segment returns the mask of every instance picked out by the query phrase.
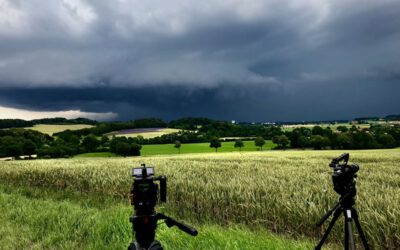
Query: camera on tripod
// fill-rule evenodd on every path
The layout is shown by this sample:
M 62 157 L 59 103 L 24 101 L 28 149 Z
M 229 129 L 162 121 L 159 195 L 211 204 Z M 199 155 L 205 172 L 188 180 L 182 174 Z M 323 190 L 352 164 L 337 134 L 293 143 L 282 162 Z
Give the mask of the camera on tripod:
M 360 223 L 357 210 L 353 206 L 355 205 L 356 187 L 356 183 L 355 179 L 357 176 L 356 174 L 360 167 L 356 164 L 348 164 L 349 156 L 347 152 L 338 157 L 333 159 L 329 165 L 329 166 L 333 168 L 332 178 L 334 189 L 340 196 L 339 201 L 335 204 L 333 208 L 326 213 L 317 224 L 317 226 L 321 226 L 333 213 L 333 218 L 323 236 L 315 248 L 316 250 L 320 250 L 331 231 L 340 214 L 344 215 L 345 222 L 344 243 L 344 248 L 346 249 L 355 250 L 355 243 L 353 235 L 352 222 L 354 221 L 360 237 L 365 249 L 369 250 L 369 248 L 366 237 Z
M 350 193 L 350 196 L 356 196 L 356 183 L 355 179 L 357 176 L 356 174 L 360 167 L 356 164 L 348 164 L 349 157 L 349 153 L 345 153 L 332 160 L 329 166 L 333 168 L 332 178 L 334 189 L 338 194 L 343 195 Z
M 143 163 L 140 168 L 132 168 L 132 176 L 135 178 L 132 186 L 130 195 L 131 203 L 134 207 L 134 215 L 130 218 L 130 222 L 132 223 L 136 241 L 132 242 L 128 248 L 130 250 L 142 250 L 146 249 L 157 250 L 163 249 L 160 243 L 155 238 L 155 231 L 157 227 L 158 220 L 164 220 L 164 221 L 168 227 L 176 226 L 181 230 L 193 236 L 197 236 L 197 231 L 191 227 L 177 221 L 161 213 L 156 213 L 155 206 L 157 205 L 158 197 L 158 193 L 161 202 L 166 202 L 167 186 L 167 178 L 164 176 L 154 177 L 154 167 L 147 167 Z M 159 181 L 160 185 L 154 182 Z

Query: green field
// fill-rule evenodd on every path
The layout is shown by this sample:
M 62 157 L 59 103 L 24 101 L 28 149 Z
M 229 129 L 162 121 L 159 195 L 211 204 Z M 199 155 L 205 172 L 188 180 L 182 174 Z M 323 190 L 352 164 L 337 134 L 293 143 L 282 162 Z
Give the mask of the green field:
M 200 237 L 190 237 L 176 230 L 161 228 L 159 238 L 167 249 L 309 249 L 322 235 L 323 230 L 315 228 L 315 222 L 339 199 L 332 187 L 329 164 L 330 160 L 343 152 L 336 151 L 267 151 L 265 152 L 218 153 L 122 158 L 78 158 L 70 159 L 0 162 L 0 173 L 1 208 L 0 215 L 0 244 L 12 248 L 51 248 L 124 249 L 130 238 L 128 218 L 131 210 L 126 199 L 131 184 L 130 169 L 143 163 L 156 166 L 156 174 L 165 174 L 168 178 L 168 203 L 161 206 L 159 210 L 199 227 Z M 388 150 L 373 150 L 351 151 L 351 162 L 359 163 L 357 209 L 372 249 L 400 249 L 400 149 Z M 335 227 L 328 239 L 336 249 L 342 240 L 343 228 L 341 221 Z M 268 231 L 280 235 L 273 237 Z
M 178 154 L 179 150 L 173 146 L 175 144 L 159 144 L 155 145 L 142 145 L 141 155 L 144 156 L 156 155 L 173 154 Z M 180 154 L 195 153 L 206 153 L 215 152 L 215 149 L 209 147 L 210 143 L 190 143 L 186 144 L 181 144 Z M 239 152 L 240 149 L 234 147 L 235 142 L 222 142 L 220 148 L 218 148 L 218 152 Z M 254 141 L 244 141 L 244 146 L 241 150 L 242 152 L 249 151 L 259 151 L 259 147 L 256 147 Z M 267 140 L 265 145 L 263 146 L 263 150 L 269 150 L 276 146 L 269 140 Z
M 173 146 L 176 144 L 161 144 L 147 145 L 143 145 L 141 151 L 141 156 L 166 155 L 182 154 L 201 153 L 215 153 L 215 149 L 209 147 L 210 143 L 190 143 L 186 144 L 181 144 L 181 148 L 180 151 Z M 227 152 L 239 152 L 260 151 L 260 149 L 254 145 L 254 141 L 244 141 L 244 147 L 240 150 L 239 148 L 235 148 L 234 145 L 235 142 L 222 142 L 220 147 L 216 153 Z M 113 153 L 107 152 L 96 152 L 92 153 L 85 153 L 74 156 L 74 158 L 81 158 L 104 157 L 117 157 L 117 155 Z M 263 150 L 270 150 L 276 146 L 271 140 L 267 140 L 265 145 L 263 146 Z
M 76 158 L 88 158 L 105 157 L 117 157 L 117 155 L 111 152 L 95 152 L 91 153 L 84 153 L 73 156 Z
M 94 127 L 91 125 L 85 124 L 81 124 L 61 125 L 53 125 L 43 124 L 39 124 L 32 127 L 27 127 L 24 129 L 29 129 L 37 131 L 43 133 L 47 134 L 52 135 L 55 133 L 61 132 L 67 130 L 76 130 Z

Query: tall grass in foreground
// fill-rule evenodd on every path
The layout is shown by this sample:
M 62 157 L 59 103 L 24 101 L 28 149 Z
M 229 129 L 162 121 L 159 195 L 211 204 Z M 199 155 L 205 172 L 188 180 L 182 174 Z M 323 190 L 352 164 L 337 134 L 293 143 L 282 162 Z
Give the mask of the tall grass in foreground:
M 0 181 L 14 185 L 46 187 L 124 197 L 128 194 L 131 183 L 130 168 L 137 166 L 144 161 L 156 166 L 156 173 L 165 175 L 169 178 L 168 187 L 169 209 L 180 218 L 192 218 L 199 222 L 213 221 L 222 225 L 242 224 L 257 230 L 268 229 L 294 237 L 309 236 L 317 238 L 321 236 L 322 230 L 315 228 L 315 223 L 338 199 L 338 195 L 333 191 L 328 164 L 333 157 L 337 157 L 341 152 L 335 151 L 300 151 L 245 153 L 213 154 L 139 158 L 50 160 L 0 163 Z M 368 236 L 369 243 L 375 248 L 400 249 L 400 150 L 375 150 L 350 152 L 350 161 L 361 164 L 357 186 L 358 190 L 357 207 L 362 225 Z M 343 232 L 342 223 L 337 223 L 329 239 L 337 242 L 342 240 Z
M 94 196 L 75 197 L 69 191 L 61 194 L 54 192 L 48 192 L 44 189 L 27 188 L 23 189 L 9 188 L 0 185 L 0 249 L 126 249 L 132 239 L 132 229 L 128 219 L 132 212 L 131 207 L 126 203 L 111 199 L 99 199 Z M 166 250 L 193 249 L 205 250 L 214 249 L 308 249 L 312 248 L 312 243 L 304 241 L 295 241 L 274 236 L 267 232 L 252 232 L 237 225 L 227 228 L 215 225 L 206 224 L 201 226 L 196 226 L 200 233 L 197 237 L 192 237 L 174 228 L 169 229 L 164 225 L 160 225 L 157 231 L 157 238 Z

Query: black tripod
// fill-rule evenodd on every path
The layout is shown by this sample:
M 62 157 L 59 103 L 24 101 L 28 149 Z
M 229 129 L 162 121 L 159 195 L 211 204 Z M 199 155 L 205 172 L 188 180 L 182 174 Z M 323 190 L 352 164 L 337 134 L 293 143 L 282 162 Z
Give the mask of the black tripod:
M 317 250 L 321 249 L 321 248 L 328 236 L 335 223 L 339 217 L 341 213 L 343 213 L 345 220 L 344 250 L 355 250 L 355 244 L 353 235 L 352 224 L 352 220 L 354 219 L 355 224 L 359 233 L 360 237 L 365 249 L 369 250 L 368 244 L 360 223 L 358 218 L 358 214 L 356 210 L 353 206 L 355 203 L 354 198 L 355 194 L 355 190 L 343 195 L 342 195 L 339 201 L 332 209 L 327 212 L 317 224 L 317 226 L 321 226 L 330 216 L 334 212 L 333 218 L 330 223 L 327 229 L 322 238 L 318 244 L 315 248 Z
M 161 250 L 163 249 L 159 241 L 155 240 L 155 232 L 157 225 L 158 220 L 164 220 L 168 227 L 177 226 L 181 230 L 195 237 L 198 233 L 196 230 L 161 213 L 157 213 L 149 216 L 134 216 L 130 218 L 135 232 L 135 237 L 136 241 L 131 243 L 127 250 L 140 250 L 144 249 L 149 250 Z
M 135 241 L 129 245 L 128 250 L 161 250 L 163 249 L 160 243 L 155 238 L 155 233 L 159 220 L 164 220 L 164 221 L 168 227 L 176 226 L 181 230 L 195 237 L 198 233 L 196 230 L 161 213 L 156 213 L 155 207 L 158 200 L 158 193 L 160 193 L 160 202 L 166 202 L 167 186 L 167 178 L 164 176 L 154 177 L 154 167 L 146 167 L 143 163 L 140 168 L 136 168 L 132 169 L 132 174 L 135 178 L 132 186 L 130 198 L 131 198 L 131 203 L 134 207 L 134 215 L 130 218 L 135 234 Z M 154 181 L 160 181 L 160 190 L 158 185 Z

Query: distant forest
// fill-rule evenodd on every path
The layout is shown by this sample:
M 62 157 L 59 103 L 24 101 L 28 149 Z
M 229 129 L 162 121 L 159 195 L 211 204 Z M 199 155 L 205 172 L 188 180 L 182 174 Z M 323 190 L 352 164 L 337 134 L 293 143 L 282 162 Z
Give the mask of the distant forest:
M 54 124 L 58 125 L 69 124 L 84 124 L 95 125 L 99 122 L 96 121 L 84 118 L 71 119 L 61 118 L 43 118 L 45 119 L 40 119 L 32 120 L 28 121 L 20 119 L 0 119 L 0 129 L 9 128 L 18 128 L 31 127 L 38 124 Z
M 184 118 L 167 122 L 157 118 L 140 119 L 124 122 L 99 122 L 82 118 L 69 120 L 62 118 L 53 118 L 28 121 L 14 119 L 0 120 L 0 157 L 17 157 L 21 155 L 31 155 L 36 154 L 42 158 L 50 158 L 69 157 L 77 154 L 91 152 L 112 152 L 123 156 L 134 155 L 140 155 L 141 145 L 153 144 L 182 143 L 215 142 L 215 140 L 236 140 L 239 145 L 241 140 L 253 140 L 257 139 L 271 140 L 277 145 L 276 149 L 295 148 L 311 148 L 319 150 L 326 149 L 361 149 L 392 148 L 400 146 L 400 124 L 383 124 L 373 123 L 367 129 L 354 125 L 350 126 L 324 126 L 316 125 L 312 127 L 297 127 L 291 130 L 286 130 L 279 124 L 269 124 L 235 123 L 224 121 L 219 121 L 206 118 Z M 110 132 L 134 128 L 176 128 L 182 131 L 152 138 L 134 137 L 111 137 L 104 135 Z M 91 124 L 95 127 L 71 131 L 71 130 L 56 133 L 52 136 L 35 131 L 21 128 L 30 127 L 36 124 Z M 386 120 L 400 120 L 400 116 L 387 116 Z M 359 118 L 357 122 L 362 123 L 373 118 Z

